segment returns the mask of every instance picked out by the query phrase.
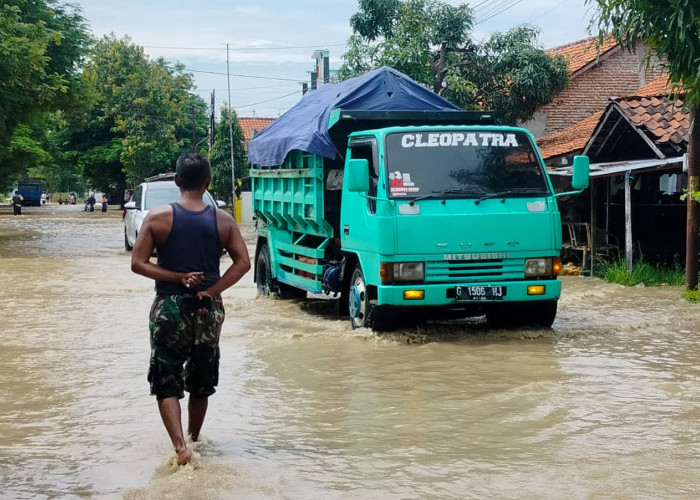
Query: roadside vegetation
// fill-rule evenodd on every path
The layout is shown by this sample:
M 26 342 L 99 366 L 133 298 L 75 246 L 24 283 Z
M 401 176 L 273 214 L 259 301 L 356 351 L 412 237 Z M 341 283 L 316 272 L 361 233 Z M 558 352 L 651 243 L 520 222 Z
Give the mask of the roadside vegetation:
M 683 286 L 686 282 L 685 272 L 681 266 L 677 265 L 670 269 L 662 266 L 640 261 L 634 264 L 630 273 L 627 272 L 627 267 L 625 261 L 618 261 L 609 263 L 602 263 L 597 275 L 608 282 L 615 283 L 627 286 L 636 286 L 640 285 L 649 286 L 662 286 L 666 285 L 675 286 Z M 686 299 L 692 302 L 700 303 L 700 290 L 685 290 L 682 295 Z

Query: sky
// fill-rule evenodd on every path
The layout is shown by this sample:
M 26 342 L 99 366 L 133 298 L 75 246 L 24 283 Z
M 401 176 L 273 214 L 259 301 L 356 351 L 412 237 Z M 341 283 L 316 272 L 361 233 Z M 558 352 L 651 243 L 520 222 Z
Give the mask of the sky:
M 215 90 L 217 110 L 228 102 L 228 87 L 232 106 L 240 117 L 278 117 L 301 99 L 301 82 L 309 80 L 308 72 L 314 69 L 313 53 L 316 48 L 330 51 L 330 68 L 337 69 L 341 64 L 346 42 L 351 33 L 349 19 L 359 9 L 357 0 L 151 0 L 73 0 L 80 8 L 92 33 L 98 37 L 112 33 L 120 38 L 128 35 L 133 43 L 143 46 L 147 55 L 152 58 L 162 57 L 170 61 L 182 63 L 194 76 L 197 93 L 209 104 L 211 92 Z M 466 3 L 476 10 L 476 24 L 472 33 L 475 40 L 483 40 L 493 33 L 504 31 L 524 23 L 534 24 L 542 31 L 537 42 L 545 49 L 587 38 L 592 6 L 579 0 L 442 0 L 454 5 Z

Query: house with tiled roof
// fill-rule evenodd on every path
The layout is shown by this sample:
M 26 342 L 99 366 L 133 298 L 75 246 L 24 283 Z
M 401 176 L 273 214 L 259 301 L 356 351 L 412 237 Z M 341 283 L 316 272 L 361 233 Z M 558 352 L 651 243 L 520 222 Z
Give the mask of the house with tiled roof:
M 537 138 L 550 135 L 564 130 L 590 117 L 595 113 L 606 107 L 609 97 L 629 95 L 648 83 L 663 72 L 660 64 L 654 62 L 647 67 L 645 61 L 647 50 L 644 44 L 639 43 L 634 53 L 622 48 L 612 37 L 605 39 L 600 48 L 597 47 L 598 37 L 591 37 L 568 44 L 553 48 L 546 51 L 553 56 L 562 56 L 566 60 L 569 72 L 570 84 L 547 105 L 540 108 L 533 119 L 525 125 Z
M 243 133 L 244 139 L 244 149 L 248 151 L 248 144 L 251 139 L 264 128 L 273 122 L 275 118 L 245 117 L 238 117 L 238 121 Z
M 688 109 L 684 107 L 683 96 L 672 94 L 667 75 L 661 74 L 640 88 L 622 97 L 609 96 L 605 107 L 566 129 L 541 138 L 538 142 L 555 185 L 566 190 L 570 168 L 561 166 L 570 164 L 573 156 L 579 154 L 587 155 L 591 162 L 591 184 L 586 196 L 566 201 L 561 206 L 566 225 L 583 222 L 602 230 L 591 232 L 611 235 L 631 257 L 632 251 L 642 252 L 646 259 L 669 263 L 684 261 L 686 206 L 679 198 L 687 182 L 684 166 L 684 155 L 687 151 L 690 122 Z

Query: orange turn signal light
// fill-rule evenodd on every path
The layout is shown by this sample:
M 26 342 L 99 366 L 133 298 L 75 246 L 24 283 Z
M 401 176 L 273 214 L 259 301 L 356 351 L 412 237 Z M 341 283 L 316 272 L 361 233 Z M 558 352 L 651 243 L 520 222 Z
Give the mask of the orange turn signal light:
M 403 296 L 404 300 L 423 300 L 425 296 L 425 294 L 424 290 L 406 290 L 403 292 Z
M 527 288 L 527 295 L 544 295 L 546 291 L 546 286 L 544 285 L 529 285 Z

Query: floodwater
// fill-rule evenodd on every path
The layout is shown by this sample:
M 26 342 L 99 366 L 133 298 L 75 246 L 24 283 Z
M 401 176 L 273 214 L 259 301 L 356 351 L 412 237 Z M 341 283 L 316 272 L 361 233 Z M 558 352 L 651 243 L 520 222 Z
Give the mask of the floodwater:
M 120 211 L 85 213 L 79 207 L 50 206 L 26 210 L 22 218 L 0 212 L 0 498 L 339 498 L 343 499 L 482 498 L 696 497 L 700 480 L 700 308 L 681 300 L 679 287 L 625 288 L 588 278 L 563 277 L 563 299 L 552 331 L 490 331 L 477 324 L 434 324 L 379 336 L 350 328 L 349 321 L 333 317 L 333 302 L 322 298 L 285 302 L 257 298 L 251 274 L 224 295 L 227 317 L 223 332 L 220 384 L 209 411 L 193 465 L 178 469 L 145 379 L 149 356 L 147 316 L 152 298 L 152 282 L 130 272 Z M 243 232 L 252 250 L 253 232 L 246 226 Z

